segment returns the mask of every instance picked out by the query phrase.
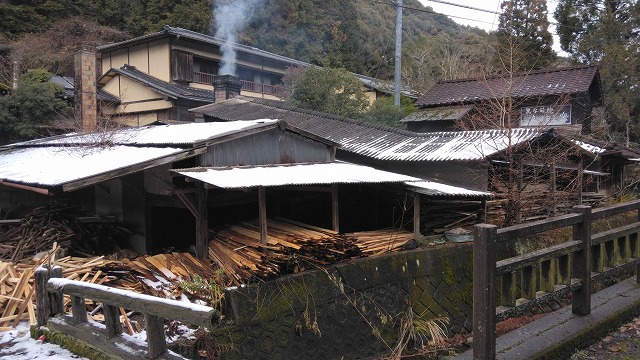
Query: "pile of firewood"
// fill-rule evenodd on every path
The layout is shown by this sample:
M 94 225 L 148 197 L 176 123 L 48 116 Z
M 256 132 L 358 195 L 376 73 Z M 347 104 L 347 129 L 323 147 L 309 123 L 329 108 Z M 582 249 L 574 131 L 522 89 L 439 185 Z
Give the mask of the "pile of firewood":
M 34 209 L 16 224 L 0 235 L 0 260 L 16 263 L 25 259 L 29 259 L 38 253 L 50 249 L 55 242 L 59 247 L 68 253 L 74 253 L 89 256 L 106 249 L 97 249 L 98 244 L 103 246 L 113 244 L 116 238 L 123 230 L 112 223 L 92 223 L 92 221 L 103 221 L 90 218 L 78 218 L 74 213 L 75 208 L 70 207 L 53 205 Z
M 6 260 L 16 263 L 24 259 L 32 257 L 37 253 L 51 249 L 53 243 L 57 243 L 60 247 L 65 248 L 69 247 L 72 239 L 75 235 L 67 220 L 60 216 L 60 209 L 54 209 L 47 207 L 42 207 L 34 210 L 20 221 L 19 225 L 8 230 L 0 236 L 0 259 Z
M 55 242 L 51 249 L 43 253 L 40 257 L 17 263 L 6 262 L 0 261 L 0 309 L 4 309 L 0 318 L 0 330 L 5 330 L 14 327 L 22 320 L 29 320 L 30 324 L 35 324 L 35 288 L 33 284 L 34 279 L 33 275 L 37 267 L 45 264 L 51 267 L 58 266 L 62 268 L 62 276 L 69 279 L 101 284 L 107 279 L 105 274 L 97 268 L 109 262 L 104 257 L 80 258 L 68 256 L 57 258 L 60 247 Z M 68 300 L 66 306 L 70 308 Z

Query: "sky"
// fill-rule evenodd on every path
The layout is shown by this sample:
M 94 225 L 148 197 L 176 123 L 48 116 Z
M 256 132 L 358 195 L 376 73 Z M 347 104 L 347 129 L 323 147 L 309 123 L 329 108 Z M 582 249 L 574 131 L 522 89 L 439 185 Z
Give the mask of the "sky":
M 499 15 L 457 6 L 449 5 L 429 0 L 419 0 L 423 5 L 431 7 L 434 11 L 448 16 L 457 23 L 481 28 L 487 31 L 495 31 L 499 22 Z M 458 4 L 499 13 L 502 0 L 479 0 L 475 1 L 463 0 L 442 0 L 445 2 Z M 548 15 L 550 23 L 554 23 L 553 14 L 558 2 L 557 0 L 547 0 Z M 554 35 L 554 42 L 553 47 L 562 57 L 568 54 L 561 52 L 558 38 L 555 34 L 555 26 L 550 25 L 549 31 Z

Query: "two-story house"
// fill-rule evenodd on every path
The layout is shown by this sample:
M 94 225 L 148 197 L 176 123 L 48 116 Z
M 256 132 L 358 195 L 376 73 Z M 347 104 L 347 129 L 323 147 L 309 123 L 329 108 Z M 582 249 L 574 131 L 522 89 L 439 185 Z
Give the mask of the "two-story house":
M 602 93 L 599 73 L 597 66 L 578 66 L 567 68 L 556 68 L 490 77 L 441 81 L 435 84 L 415 102 L 418 111 L 401 120 L 410 131 L 423 132 L 466 130 L 526 127 L 548 127 L 573 129 L 577 132 L 590 133 L 592 109 L 602 105 Z
M 102 75 L 98 82 L 99 88 L 118 97 L 121 102 L 107 113 L 118 116 L 120 122 L 130 125 L 144 125 L 160 120 L 194 121 L 193 115 L 187 112 L 188 109 L 214 102 L 214 83 L 223 59 L 221 48 L 226 41 L 211 36 L 175 27 L 165 26 L 162 31 L 116 43 L 98 47 L 98 66 Z M 235 52 L 236 80 L 217 84 L 225 87 L 224 92 L 229 96 L 240 94 L 251 97 L 277 99 L 277 88 L 288 68 L 313 66 L 311 64 L 251 47 L 233 43 L 230 48 Z M 375 78 L 357 75 L 367 92 L 368 97 L 372 101 L 382 94 L 390 94 L 394 88 Z M 405 93 L 415 98 L 415 94 Z

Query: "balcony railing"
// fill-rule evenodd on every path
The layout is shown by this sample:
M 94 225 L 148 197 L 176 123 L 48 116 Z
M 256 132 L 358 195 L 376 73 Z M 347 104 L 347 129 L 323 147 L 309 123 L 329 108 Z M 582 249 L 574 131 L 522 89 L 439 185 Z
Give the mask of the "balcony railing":
M 248 91 L 265 94 L 274 94 L 276 93 L 276 89 L 274 85 L 263 84 L 249 81 L 241 80 L 242 86 L 242 90 Z
M 267 84 L 263 84 L 251 81 L 241 80 L 242 85 L 241 90 L 259 93 L 266 94 L 276 94 L 276 86 Z M 213 84 L 214 74 L 199 72 L 193 72 L 193 82 L 207 84 Z

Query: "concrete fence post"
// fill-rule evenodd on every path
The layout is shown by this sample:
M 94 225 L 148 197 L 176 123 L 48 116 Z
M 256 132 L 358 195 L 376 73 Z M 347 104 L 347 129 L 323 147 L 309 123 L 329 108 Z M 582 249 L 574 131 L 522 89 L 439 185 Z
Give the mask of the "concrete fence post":
M 582 214 L 582 222 L 573 225 L 573 239 L 581 242 L 579 250 L 574 253 L 572 264 L 572 278 L 580 280 L 582 285 L 577 289 L 572 292 L 572 310 L 573 314 L 582 315 L 588 315 L 591 311 L 591 269 L 592 265 L 591 252 L 591 207 L 582 205 L 573 206 L 573 212 Z
M 473 263 L 473 359 L 495 359 L 496 353 L 496 339 L 495 330 L 496 320 L 495 316 L 496 304 L 496 290 L 495 286 L 496 278 L 496 252 L 497 226 L 486 224 L 479 224 L 474 226 Z

